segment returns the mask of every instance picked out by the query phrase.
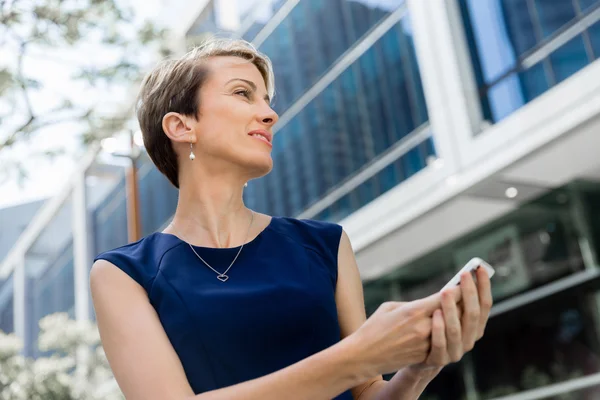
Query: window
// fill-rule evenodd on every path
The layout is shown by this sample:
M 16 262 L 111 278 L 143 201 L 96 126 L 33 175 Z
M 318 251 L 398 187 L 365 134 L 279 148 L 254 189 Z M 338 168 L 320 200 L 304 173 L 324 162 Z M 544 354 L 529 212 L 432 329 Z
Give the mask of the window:
M 142 229 L 142 235 L 144 236 L 156 231 L 172 216 L 176 208 L 178 200 L 178 191 L 158 169 L 152 165 L 149 159 L 145 159 L 145 161 L 139 169 L 139 177 L 140 175 L 139 188 L 140 214 Z
M 278 91 L 273 104 L 276 111 L 280 114 L 284 112 L 331 67 L 340 56 L 357 42 L 370 29 L 403 4 L 405 0 L 391 0 L 384 2 L 377 2 L 361 0 L 301 0 L 260 46 L 259 50 L 265 53 L 272 59 Z
M 577 287 L 491 319 L 484 336 L 478 343 L 473 351 L 473 360 L 476 385 L 483 398 L 491 398 L 562 382 L 599 372 L 600 368 L 600 351 L 599 334 L 596 322 L 599 316 L 596 302 L 598 282 L 592 284 L 596 289 Z M 600 393 L 596 388 L 595 395 L 588 398 L 596 398 Z
M 477 254 L 494 265 L 496 273 L 492 281 L 492 289 L 497 312 L 489 321 L 485 334 L 468 357 L 440 374 L 424 394 L 424 399 L 463 398 L 464 391 L 463 382 L 472 382 L 480 400 L 491 399 L 570 380 L 600 372 L 600 340 L 598 299 L 600 295 L 600 276 L 590 273 L 597 271 L 597 255 L 600 248 L 598 241 L 600 234 L 600 184 L 588 182 L 574 182 L 536 199 L 505 216 L 386 275 L 364 285 L 366 309 L 369 316 L 382 303 L 389 300 L 409 301 L 425 297 L 441 289 L 465 261 Z M 587 388 L 578 396 L 568 398 L 597 398 L 600 394 L 598 386 Z M 502 308 L 503 301 L 520 295 L 524 305 Z M 589 241 L 591 249 L 584 256 L 581 245 Z M 452 396 L 444 390 L 452 390 Z M 560 281 L 560 285 L 549 286 Z
M 459 0 L 471 55 L 481 98 L 481 102 L 485 118 L 494 122 L 501 120 L 516 110 L 574 74 L 596 59 L 600 54 L 598 50 L 600 38 L 598 27 L 589 23 L 592 16 L 592 23 L 600 19 L 600 14 L 594 13 L 600 4 L 597 0 L 570 0 L 566 1 L 544 0 Z M 557 37 L 569 39 L 557 48 L 550 47 Z M 578 28 L 574 34 L 565 30 L 574 26 Z M 531 65 L 532 55 L 542 58 Z
M 0 308 L 0 331 L 3 331 L 5 333 L 12 333 L 14 330 L 14 308 L 13 299 L 13 276 L 11 275 L 10 277 L 0 283 L 0 295 L 1 299 Z
M 427 121 L 428 116 L 412 39 L 412 32 L 409 18 L 405 17 L 387 32 L 370 48 L 343 72 L 275 135 L 273 152 L 274 170 L 264 178 L 272 206 L 263 206 L 266 212 L 291 216 L 297 215 L 368 163 L 382 154 Z M 425 143 L 356 189 L 356 193 L 342 199 L 318 218 L 335 219 L 357 209 L 424 167 L 426 157 L 433 153 L 433 146 Z M 299 81 L 287 76 L 282 82 L 286 85 L 279 85 L 280 101 L 293 91 Z M 298 60 L 294 65 L 298 67 L 304 64 Z
M 341 198 L 317 215 L 315 219 L 335 221 L 338 221 L 346 217 L 391 189 L 417 172 L 425 168 L 427 157 L 435 155 L 435 151 L 431 137 L 415 147 L 372 177 L 361 184 L 355 189 Z

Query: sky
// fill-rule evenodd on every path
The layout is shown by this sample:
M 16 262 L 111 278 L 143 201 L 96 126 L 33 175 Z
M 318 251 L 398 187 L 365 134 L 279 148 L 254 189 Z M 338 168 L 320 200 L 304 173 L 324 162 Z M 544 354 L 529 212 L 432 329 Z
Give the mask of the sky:
M 28 156 L 35 150 L 63 147 L 71 154 L 78 150 L 77 124 L 55 126 L 45 130 L 32 141 L 20 143 L 11 148 L 0 162 L 17 159 L 25 165 L 29 176 L 22 187 L 15 178 L 0 184 L 0 208 L 31 201 L 53 195 L 59 190 L 64 182 L 72 173 L 75 160 L 70 156 L 64 156 L 51 159 L 40 157 L 32 158 Z M 75 56 L 91 60 L 101 56 L 92 48 L 86 51 L 87 45 L 79 52 L 54 50 L 49 54 L 35 53 L 24 65 L 29 76 L 33 76 L 44 82 L 44 90 L 32 96 L 32 101 L 37 109 L 52 108 L 56 92 L 66 92 L 74 101 L 84 103 L 89 99 L 91 93 L 70 78 L 73 69 L 69 69 L 69 63 Z M 158 14 L 162 0 L 125 0 L 135 8 L 137 18 L 155 18 Z M 5 47 L 0 49 L 0 67 L 3 59 L 8 61 L 16 57 L 2 54 L 15 50 Z M 123 98 L 124 92 L 106 93 L 108 104 L 112 98 Z

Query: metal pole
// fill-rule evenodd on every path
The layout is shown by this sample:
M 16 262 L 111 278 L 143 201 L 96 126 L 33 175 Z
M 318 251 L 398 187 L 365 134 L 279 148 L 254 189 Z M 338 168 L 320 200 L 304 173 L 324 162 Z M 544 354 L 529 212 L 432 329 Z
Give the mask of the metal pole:
M 141 238 L 141 226 L 139 212 L 139 192 L 138 183 L 137 164 L 138 154 L 136 154 L 136 147 L 134 140 L 133 131 L 130 132 L 131 150 L 132 152 L 130 156 L 131 165 L 126 175 L 127 195 L 127 211 L 128 233 L 129 243 L 137 241 Z

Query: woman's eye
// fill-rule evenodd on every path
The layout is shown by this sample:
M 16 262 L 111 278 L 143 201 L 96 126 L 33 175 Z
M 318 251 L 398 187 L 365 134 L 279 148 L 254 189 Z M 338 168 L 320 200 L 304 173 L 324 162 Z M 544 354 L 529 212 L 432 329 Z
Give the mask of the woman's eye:
M 248 90 L 244 89 L 245 90 L 240 90 L 233 92 L 236 94 L 241 95 L 247 98 L 251 97 L 250 96 L 250 92 Z

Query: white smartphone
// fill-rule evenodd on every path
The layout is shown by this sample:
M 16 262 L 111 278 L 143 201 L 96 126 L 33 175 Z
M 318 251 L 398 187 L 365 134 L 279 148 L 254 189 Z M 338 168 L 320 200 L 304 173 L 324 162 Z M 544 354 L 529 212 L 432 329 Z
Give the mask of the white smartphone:
M 462 273 L 468 271 L 472 273 L 479 267 L 482 267 L 487 272 L 489 279 L 494 275 L 495 271 L 489 264 L 480 258 L 475 257 L 465 264 L 465 266 L 441 289 L 443 290 L 452 287 L 457 286 L 460 282 L 460 278 Z

